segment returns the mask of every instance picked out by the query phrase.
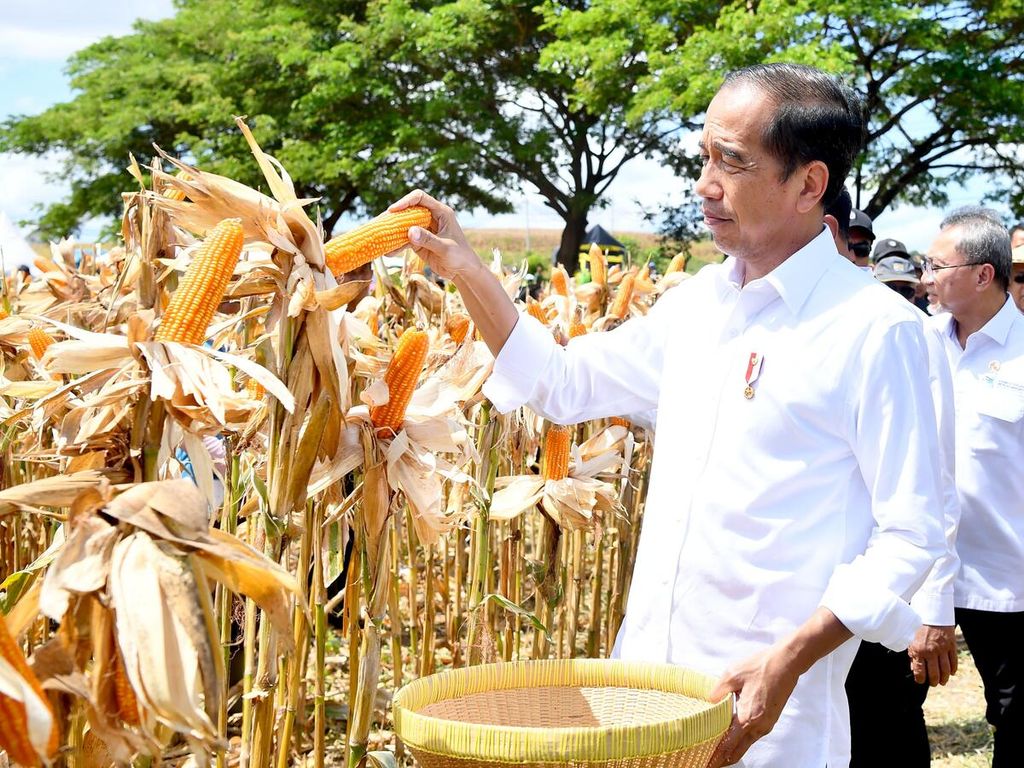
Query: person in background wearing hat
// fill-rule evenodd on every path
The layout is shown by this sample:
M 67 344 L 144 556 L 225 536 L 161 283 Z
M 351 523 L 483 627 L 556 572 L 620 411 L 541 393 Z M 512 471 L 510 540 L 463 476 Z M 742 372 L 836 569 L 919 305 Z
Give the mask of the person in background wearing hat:
M 897 255 L 893 254 L 882 258 L 875 263 L 874 274 L 878 280 L 910 302 L 914 303 L 917 287 L 920 283 L 913 262 L 909 256 Z
M 1024 312 L 1024 243 L 1012 249 L 1012 266 L 1011 281 L 1009 287 L 1009 292 L 1015 303 L 1020 311 Z
M 848 241 L 850 251 L 853 255 L 853 262 L 862 269 L 867 271 L 871 270 L 870 260 L 872 244 L 875 239 L 872 220 L 866 213 L 853 207 L 850 217 Z
M 910 260 L 910 254 L 907 248 L 903 242 L 890 238 L 885 238 L 876 242 L 871 256 L 871 260 L 873 264 L 877 265 L 881 259 L 890 256 L 899 256 Z
M 976 206 L 951 212 L 941 224 L 940 233 L 929 249 L 925 267 L 940 302 L 949 312 L 925 321 L 940 334 L 954 382 L 956 482 L 962 513 L 956 544 L 961 566 L 954 582 L 956 618 L 983 681 L 987 705 L 986 718 L 995 728 L 993 768 L 1024 767 L 1024 657 L 1020 651 L 1024 630 L 1024 445 L 1024 317 L 1007 293 L 1011 271 L 1010 235 L 993 212 Z

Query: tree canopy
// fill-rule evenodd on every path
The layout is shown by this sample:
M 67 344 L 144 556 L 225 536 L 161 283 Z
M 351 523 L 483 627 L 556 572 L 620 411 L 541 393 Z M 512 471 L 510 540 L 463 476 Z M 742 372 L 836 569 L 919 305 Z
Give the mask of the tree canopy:
M 682 0 L 178 0 L 176 16 L 160 22 L 137 22 L 134 34 L 102 41 L 72 56 L 68 70 L 75 97 L 36 116 L 13 118 L 0 127 L 0 151 L 64 153 L 61 174 L 72 185 L 69 198 L 44 210 L 38 223 L 45 235 L 63 234 L 93 215 L 115 216 L 131 181 L 122 171 L 130 153 L 147 160 L 153 143 L 209 169 L 257 185 L 256 170 L 230 117 L 245 114 L 262 145 L 283 162 L 304 197 L 318 197 L 328 233 L 345 212 L 375 212 L 413 186 L 421 186 L 458 208 L 510 209 L 509 192 L 531 185 L 566 223 L 559 258 L 573 269 L 589 213 L 602 205 L 623 164 L 638 156 L 656 157 L 684 174 L 696 174 L 695 159 L 680 151 L 679 136 L 696 124 L 727 69 L 768 60 L 804 61 L 842 75 L 863 95 L 869 130 L 851 183 L 854 200 L 872 216 L 897 203 L 944 205 L 950 185 L 989 173 L 989 192 L 1024 213 L 1024 123 L 1017 118 L 1024 99 L 1024 0 L 936 0 L 894 3 L 887 0 L 763 0 L 710 3 Z

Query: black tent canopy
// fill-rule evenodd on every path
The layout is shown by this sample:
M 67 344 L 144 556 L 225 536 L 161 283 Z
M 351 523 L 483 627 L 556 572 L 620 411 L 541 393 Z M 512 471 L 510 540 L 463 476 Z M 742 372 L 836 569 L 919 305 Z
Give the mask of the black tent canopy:
M 618 240 L 600 225 L 593 225 L 586 233 L 580 245 L 581 261 L 581 267 L 589 268 L 589 260 L 585 258 L 588 254 L 592 245 L 597 244 L 602 249 L 609 263 L 620 263 L 626 254 L 627 250 L 624 244 Z

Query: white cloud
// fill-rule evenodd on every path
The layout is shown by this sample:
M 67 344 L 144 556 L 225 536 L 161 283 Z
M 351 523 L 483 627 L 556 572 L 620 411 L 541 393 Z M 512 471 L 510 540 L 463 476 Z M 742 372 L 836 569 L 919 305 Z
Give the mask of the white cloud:
M 130 32 L 133 23 L 137 18 L 158 19 L 172 15 L 174 11 L 172 0 L 94 0 L 86 7 L 78 0 L 49 0 L 45 2 L 25 0 L 4 0 L 4 22 L 0 30 L 0 59 L 16 61 L 65 60 L 69 54 L 108 35 L 122 35 Z
M 5 211 L 13 222 L 35 218 L 34 205 L 39 204 L 48 204 L 61 199 L 67 192 L 63 184 L 47 182 L 45 175 L 57 168 L 57 159 L 53 156 L 39 158 L 12 154 L 0 154 L 0 177 L 5 181 L 0 187 L 0 211 Z

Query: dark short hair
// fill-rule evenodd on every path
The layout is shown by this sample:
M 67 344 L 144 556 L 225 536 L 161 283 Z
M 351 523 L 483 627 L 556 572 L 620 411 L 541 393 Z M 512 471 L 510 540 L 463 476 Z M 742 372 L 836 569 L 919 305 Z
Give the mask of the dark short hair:
M 959 230 L 955 249 L 960 256 L 964 258 L 966 264 L 989 264 L 993 267 L 996 279 L 1004 291 L 1008 288 L 1012 267 L 1012 258 L 1009 232 L 1003 224 L 1000 215 L 991 209 L 980 206 L 966 206 L 954 210 L 947 214 L 940 225 L 940 230 L 955 227 Z
M 844 185 L 841 189 L 839 194 L 831 204 L 825 206 L 824 214 L 833 216 L 836 219 L 840 236 L 847 241 L 849 240 L 849 233 L 852 210 L 853 206 L 851 197 Z
M 722 88 L 745 83 L 765 93 L 775 104 L 774 114 L 762 132 L 762 141 L 769 153 L 783 164 L 783 180 L 787 180 L 799 166 L 820 160 L 827 166 L 829 177 L 822 203 L 825 208 L 836 200 L 862 146 L 864 129 L 861 101 L 854 91 L 837 78 L 809 66 L 781 63 L 755 65 L 735 70 L 726 75 Z

